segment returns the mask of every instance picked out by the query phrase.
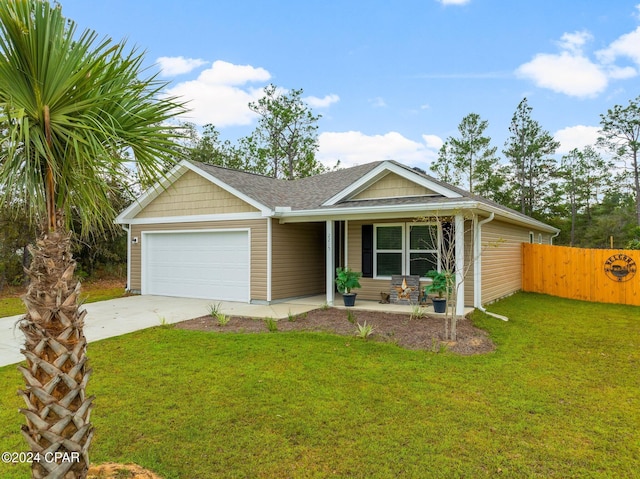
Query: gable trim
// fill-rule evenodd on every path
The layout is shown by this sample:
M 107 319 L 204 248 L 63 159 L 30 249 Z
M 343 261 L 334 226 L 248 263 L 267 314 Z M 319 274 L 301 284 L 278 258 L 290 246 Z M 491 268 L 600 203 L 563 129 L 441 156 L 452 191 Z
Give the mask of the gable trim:
M 403 178 L 447 198 L 462 198 L 460 194 L 422 176 L 412 172 L 392 162 L 385 161 L 348 187 L 339 192 L 324 202 L 322 206 L 332 206 L 364 190 L 390 173 L 394 173 Z
M 134 218 L 127 220 L 127 224 L 136 225 L 174 223 L 189 223 L 206 222 L 223 221 L 260 219 L 266 216 L 260 212 L 248 212 L 244 213 L 215 214 L 195 215 L 166 216 L 158 217 Z

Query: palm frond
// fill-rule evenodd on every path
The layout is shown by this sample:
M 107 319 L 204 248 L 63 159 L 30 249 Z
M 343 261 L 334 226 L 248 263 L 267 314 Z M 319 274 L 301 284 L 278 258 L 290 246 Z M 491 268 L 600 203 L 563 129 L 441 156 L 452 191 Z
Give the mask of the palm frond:
M 152 181 L 165 171 L 168 163 L 175 161 L 177 152 L 175 142 L 180 133 L 169 122 L 185 110 L 183 101 L 162 94 L 166 84 L 157 80 L 155 75 L 143 76 L 143 53 L 107 38 L 100 40 L 95 32 L 88 30 L 78 34 L 75 24 L 63 17 L 61 8 L 39 0 L 1 0 L 0 5 L 0 109 L 7 134 L 0 155 L 0 202 L 17 191 L 26 194 L 35 216 L 41 216 L 46 208 L 45 171 L 50 169 L 55 182 L 54 201 L 57 209 L 69 215 L 79 215 L 85 230 L 110 223 L 115 214 L 109 200 L 110 188 L 105 178 L 120 178 L 123 184 L 131 183 L 122 164 L 133 160 L 142 178 Z M 45 108 L 49 113 L 49 124 L 45 120 Z M 132 152 L 133 158 L 127 158 L 126 152 Z

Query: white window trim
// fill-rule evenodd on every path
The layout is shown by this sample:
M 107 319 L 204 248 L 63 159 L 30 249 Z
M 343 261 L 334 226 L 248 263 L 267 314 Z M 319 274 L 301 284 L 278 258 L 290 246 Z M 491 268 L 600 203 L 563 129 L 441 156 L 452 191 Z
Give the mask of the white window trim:
M 438 229 L 438 236 L 437 241 L 440 246 L 442 239 L 442 227 L 440 223 L 432 222 L 423 222 L 419 223 L 413 222 L 404 222 L 400 223 L 378 223 L 374 225 L 373 265 L 374 279 L 381 279 L 390 280 L 391 276 L 377 275 L 378 268 L 377 261 L 378 253 L 401 253 L 402 257 L 402 270 L 400 274 L 405 275 L 410 275 L 410 270 L 411 253 L 436 253 L 437 257 L 437 270 L 441 271 L 441 250 L 424 250 L 410 249 L 410 232 L 411 226 L 425 226 L 436 225 Z M 402 250 L 382 250 L 377 248 L 377 229 L 380 227 L 398 227 L 402 227 Z M 421 277 L 420 280 L 429 280 L 425 277 Z
M 374 229 L 373 233 L 374 237 L 373 254 L 373 263 L 374 279 L 391 279 L 391 276 L 378 276 L 377 273 L 378 268 L 377 261 L 378 253 L 401 253 L 402 257 L 402 266 L 404 271 L 405 257 L 405 223 L 381 223 L 379 224 L 374 224 Z M 380 227 L 401 227 L 402 237 L 401 244 L 402 246 L 400 250 L 388 250 L 390 249 L 380 250 L 377 247 L 377 229 Z

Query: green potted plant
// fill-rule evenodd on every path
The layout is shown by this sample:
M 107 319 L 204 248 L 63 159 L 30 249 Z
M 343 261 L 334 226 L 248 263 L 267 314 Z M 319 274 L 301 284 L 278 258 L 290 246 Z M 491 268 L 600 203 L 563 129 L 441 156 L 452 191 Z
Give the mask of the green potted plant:
M 357 293 L 352 293 L 352 289 L 360 288 L 359 278 L 361 277 L 361 273 L 352 271 L 349 267 L 345 268 L 336 268 L 336 277 L 335 282 L 338 290 L 343 296 L 345 306 L 354 306 Z
M 453 279 L 454 277 L 452 273 L 447 271 L 440 272 L 433 270 L 427 272 L 426 277 L 431 278 L 432 282 L 424 287 L 424 291 L 425 295 L 432 294 L 437 294 L 437 297 L 432 298 L 435 313 L 445 313 L 447 305 L 447 297 L 449 297 L 453 286 Z

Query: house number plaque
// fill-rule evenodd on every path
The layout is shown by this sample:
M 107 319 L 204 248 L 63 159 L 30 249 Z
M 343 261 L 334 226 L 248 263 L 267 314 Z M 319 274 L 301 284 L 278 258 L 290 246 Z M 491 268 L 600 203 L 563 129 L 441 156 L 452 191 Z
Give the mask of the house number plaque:
M 630 257 L 622 253 L 611 256 L 604 262 L 604 270 L 607 277 L 614 281 L 621 282 L 627 281 L 633 278 L 637 270 L 637 266 L 634 260 Z

